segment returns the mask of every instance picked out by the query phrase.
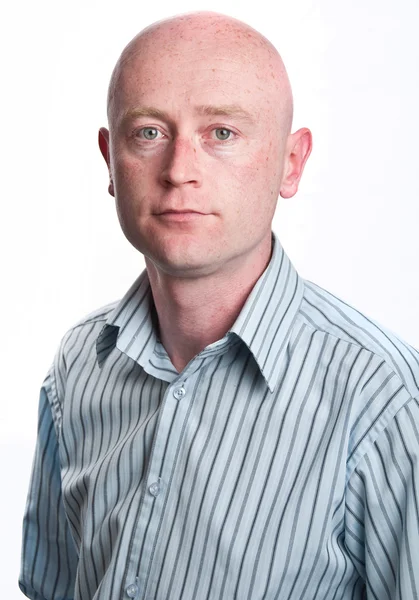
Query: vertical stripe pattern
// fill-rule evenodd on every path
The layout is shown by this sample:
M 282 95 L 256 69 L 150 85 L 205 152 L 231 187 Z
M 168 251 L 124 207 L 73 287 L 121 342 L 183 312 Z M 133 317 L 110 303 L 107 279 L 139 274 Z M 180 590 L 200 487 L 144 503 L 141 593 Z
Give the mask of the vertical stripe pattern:
M 411 600 L 419 598 L 419 356 L 416 350 L 330 293 L 299 277 L 274 233 L 271 263 L 256 284 L 231 330 L 220 340 L 206 347 L 178 374 L 156 334 L 151 292 L 146 270 L 138 277 L 121 301 L 107 305 L 84 318 L 65 334 L 40 391 L 37 446 L 24 520 L 20 588 L 32 600 L 342 600 L 369 598 L 380 600 Z

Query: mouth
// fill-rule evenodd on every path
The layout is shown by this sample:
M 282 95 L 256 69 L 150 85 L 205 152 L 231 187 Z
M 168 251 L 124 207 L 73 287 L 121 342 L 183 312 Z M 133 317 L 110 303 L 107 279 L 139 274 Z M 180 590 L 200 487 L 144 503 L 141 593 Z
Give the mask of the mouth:
M 158 213 L 159 215 L 174 214 L 199 214 L 203 215 L 204 213 L 190 209 L 174 210 L 176 209 L 168 209 L 168 210 L 161 212 L 163 213 Z
M 195 221 L 207 215 L 193 210 L 186 209 L 184 210 L 168 210 L 158 214 L 157 216 L 161 219 L 165 221 L 178 222 L 186 222 Z

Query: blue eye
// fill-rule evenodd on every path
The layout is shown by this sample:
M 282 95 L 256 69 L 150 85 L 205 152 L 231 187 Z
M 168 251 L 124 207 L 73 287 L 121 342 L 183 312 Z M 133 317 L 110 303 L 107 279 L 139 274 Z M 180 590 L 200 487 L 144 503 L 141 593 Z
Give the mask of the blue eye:
M 142 137 L 143 137 L 148 140 L 154 140 L 157 138 L 159 131 L 155 128 L 151 127 L 148 127 L 141 129 Z
M 224 141 L 230 138 L 232 132 L 228 129 L 224 128 L 217 128 L 216 130 L 215 128 L 216 136 L 219 140 Z

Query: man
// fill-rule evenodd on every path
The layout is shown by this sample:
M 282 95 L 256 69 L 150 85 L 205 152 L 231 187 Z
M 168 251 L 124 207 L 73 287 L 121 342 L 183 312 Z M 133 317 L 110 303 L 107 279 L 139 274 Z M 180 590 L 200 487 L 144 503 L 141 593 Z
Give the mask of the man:
M 119 220 L 127 239 L 145 256 L 146 268 L 121 301 L 101 308 L 67 331 L 41 389 L 38 443 L 25 518 L 20 587 L 32 599 L 121 600 L 127 598 L 158 600 L 414 599 L 419 597 L 419 353 L 327 292 L 299 277 L 270 227 L 278 198 L 294 196 L 311 149 L 311 133 L 305 128 L 291 134 L 292 96 L 285 68 L 276 50 L 264 37 L 238 20 L 212 13 L 192 13 L 154 24 L 139 34 L 124 50 L 114 70 L 108 96 L 109 129 L 100 129 L 99 146 L 109 168 L 109 192 L 115 198 Z

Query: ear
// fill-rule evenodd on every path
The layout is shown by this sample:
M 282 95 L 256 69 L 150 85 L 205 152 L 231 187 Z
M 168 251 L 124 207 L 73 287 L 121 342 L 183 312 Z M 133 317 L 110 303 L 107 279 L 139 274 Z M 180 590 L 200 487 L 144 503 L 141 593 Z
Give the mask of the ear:
M 109 195 L 115 196 L 114 191 L 114 187 L 111 170 L 110 164 L 109 141 L 109 132 L 106 128 L 102 127 L 99 131 L 98 136 L 98 141 L 100 150 L 105 161 L 108 167 L 109 174 L 110 180 L 108 188 Z
M 284 165 L 284 171 L 280 189 L 280 195 L 284 198 L 289 198 L 295 195 L 298 189 L 299 183 L 302 176 L 304 167 L 312 149 L 312 135 L 310 129 L 304 128 L 288 136 Z

